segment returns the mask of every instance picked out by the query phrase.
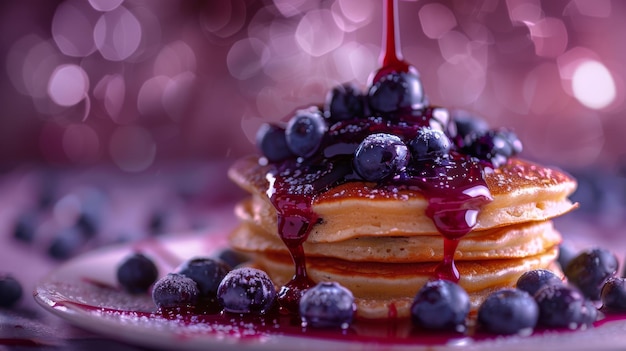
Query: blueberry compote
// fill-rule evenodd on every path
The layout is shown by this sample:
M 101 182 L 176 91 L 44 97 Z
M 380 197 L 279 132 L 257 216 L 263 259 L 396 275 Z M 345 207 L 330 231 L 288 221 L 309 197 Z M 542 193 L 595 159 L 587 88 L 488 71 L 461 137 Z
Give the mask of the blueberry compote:
M 352 86 L 340 86 L 329 92 L 323 112 L 317 106 L 298 110 L 289 120 L 286 128 L 278 125 L 262 128 L 258 137 L 260 150 L 264 154 L 260 161 L 267 164 L 268 195 L 277 212 L 278 233 L 291 253 L 295 267 L 295 276 L 279 291 L 280 306 L 289 311 L 297 312 L 298 301 L 305 290 L 314 285 L 307 275 L 303 244 L 315 224 L 322 219 L 311 209 L 316 196 L 329 188 L 346 182 L 361 181 L 376 183 L 377 187 L 395 189 L 401 188 L 421 191 L 429 202 L 426 213 L 444 238 L 444 259 L 433 274 L 435 278 L 458 281 L 460 277 L 453 259 L 459 240 L 475 226 L 477 215 L 482 207 L 492 199 L 484 179 L 486 167 L 496 167 L 521 150 L 521 145 L 511 132 L 500 131 L 489 134 L 511 136 L 501 141 L 512 144 L 507 147 L 494 143 L 490 150 L 488 140 L 483 140 L 484 130 L 464 130 L 463 143 L 458 142 L 456 122 L 445 108 L 429 105 L 426 101 L 416 68 L 403 61 L 396 35 L 397 18 L 394 0 L 385 2 L 385 33 L 381 68 L 372 74 L 367 91 L 362 93 Z M 276 150 L 266 145 L 280 145 L 285 143 L 287 147 Z M 480 145 L 472 148 L 472 141 L 480 141 Z M 481 152 L 472 154 L 475 149 Z

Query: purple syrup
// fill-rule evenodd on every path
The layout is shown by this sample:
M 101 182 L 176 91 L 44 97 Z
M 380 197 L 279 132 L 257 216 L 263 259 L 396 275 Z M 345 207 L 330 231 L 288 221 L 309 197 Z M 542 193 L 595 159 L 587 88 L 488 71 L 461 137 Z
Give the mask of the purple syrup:
M 281 288 L 278 296 L 279 304 L 287 311 L 297 314 L 300 295 L 315 283 L 307 275 L 305 254 L 302 246 L 319 218 L 312 208 L 313 201 L 317 195 L 331 187 L 357 179 L 352 168 L 351 158 L 359 143 L 368 135 L 375 133 L 387 133 L 396 135 L 406 141 L 414 139 L 421 127 L 430 127 L 446 131 L 449 121 L 435 118 L 436 107 L 430 106 L 420 110 L 404 111 L 390 119 L 380 117 L 358 118 L 338 122 L 329 128 L 323 140 L 320 154 L 304 160 L 289 159 L 270 164 L 270 170 L 266 176 L 269 185 L 267 193 L 277 212 L 278 234 L 288 249 L 294 263 L 295 273 L 291 281 Z M 418 187 L 430 201 L 426 212 L 444 238 L 444 259 L 433 274 L 436 277 L 458 282 L 461 277 L 454 263 L 454 256 L 459 239 L 470 232 L 476 223 L 476 216 L 483 205 L 492 200 L 482 174 L 482 167 L 465 155 L 454 153 L 437 164 L 420 165 L 419 169 L 408 169 L 394 179 L 378 185 L 382 187 Z M 381 56 L 382 68 L 374 74 L 373 81 L 392 72 L 407 72 L 415 69 L 403 61 L 397 31 L 397 17 L 396 0 L 386 0 L 385 6 L 383 52 Z
M 196 337 L 210 337 L 214 339 L 227 338 L 228 342 L 239 340 L 246 342 L 257 340 L 267 340 L 267 336 L 281 337 L 285 336 L 364 343 L 374 343 L 378 345 L 434 346 L 449 345 L 461 340 L 465 343 L 486 342 L 499 337 L 470 328 L 465 333 L 443 332 L 434 333 L 413 326 L 409 319 L 389 318 L 383 322 L 375 320 L 357 320 L 347 329 L 325 329 L 303 328 L 300 319 L 291 315 L 280 314 L 275 310 L 265 315 L 245 315 L 206 311 L 196 307 L 166 310 L 135 310 L 93 305 L 76 301 L 58 300 L 50 306 L 56 308 L 77 308 L 87 312 L 123 319 L 125 325 L 152 328 L 158 327 L 176 334 L 182 341 Z M 608 314 L 605 318 L 601 319 L 594 323 L 593 327 L 599 328 L 613 322 L 626 321 L 626 314 Z M 568 329 L 539 329 L 535 330 L 530 337 L 536 336 L 540 339 L 543 334 L 554 336 L 555 333 L 570 333 L 576 331 Z M 0 344 L 5 345 L 31 346 L 29 340 L 4 339 Z M 103 289 L 98 285 L 93 285 L 92 289 Z M 390 318 L 394 310 L 393 306 L 390 310 Z
M 370 79 L 370 84 L 379 81 L 381 77 L 393 72 L 407 72 L 412 71 L 416 72 L 415 68 L 404 61 L 401 49 L 398 26 L 397 0 L 385 0 L 385 5 L 383 8 L 383 39 L 381 56 L 380 59 L 382 66 Z

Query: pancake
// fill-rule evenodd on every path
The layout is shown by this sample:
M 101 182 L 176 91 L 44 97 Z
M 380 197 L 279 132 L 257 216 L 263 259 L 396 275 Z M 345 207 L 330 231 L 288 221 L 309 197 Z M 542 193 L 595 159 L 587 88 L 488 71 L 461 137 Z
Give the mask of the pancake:
M 428 200 L 423 193 L 407 187 L 391 188 L 377 187 L 372 183 L 353 181 L 339 185 L 321 193 L 313 200 L 312 209 L 322 220 L 312 228 L 307 241 L 314 242 L 336 242 L 362 236 L 437 235 L 438 231 L 433 222 L 425 213 L 428 206 Z M 563 172 L 518 159 L 511 159 L 505 165 L 485 174 L 485 180 L 493 200 L 482 208 L 477 218 L 477 223 L 473 230 L 480 231 L 520 223 L 535 221 L 542 221 L 562 215 L 576 207 L 567 197 L 577 188 L 575 180 Z M 265 176 L 267 168 L 259 164 L 256 158 L 247 158 L 236 163 L 229 171 L 230 178 L 238 185 L 252 194 L 255 210 L 255 220 L 268 231 L 276 231 L 276 212 L 266 193 L 269 184 Z
M 402 263 L 413 262 L 437 262 L 443 260 L 443 237 L 439 234 L 415 236 L 408 233 L 398 236 L 376 236 L 362 235 L 334 243 L 307 241 L 303 244 L 307 256 L 343 258 L 348 257 L 353 261 L 388 262 Z M 465 236 L 459 243 L 455 257 L 455 261 L 515 258 L 531 256 L 542 253 L 560 243 L 561 237 L 550 221 L 524 223 L 482 231 L 474 231 Z M 275 230 L 271 232 L 264 227 L 256 225 L 249 201 L 244 201 L 237 208 L 237 213 L 242 223 L 231 235 L 230 241 L 233 248 L 248 252 L 270 252 L 288 254 L 287 249 Z
M 308 276 L 314 282 L 335 281 L 351 290 L 355 297 L 358 317 L 368 319 L 410 316 L 410 306 L 417 291 L 429 280 L 444 259 L 444 239 L 427 214 L 429 200 L 420 189 L 403 185 L 387 187 L 368 182 L 351 180 L 316 193 L 309 207 L 320 219 L 313 224 L 306 240 L 302 243 Z M 485 169 L 484 178 L 487 189 L 474 188 L 489 194 L 492 200 L 483 205 L 477 215 L 476 226 L 459 240 L 453 257 L 460 276 L 459 285 L 468 292 L 474 311 L 491 292 L 506 287 L 513 287 L 521 274 L 532 269 L 550 269 L 563 276 L 555 264 L 561 237 L 550 219 L 564 214 L 577 206 L 567 198 L 576 188 L 576 181 L 564 172 L 512 157 L 501 167 Z M 269 197 L 270 181 L 266 176 L 270 168 L 259 163 L 257 158 L 246 158 L 236 163 L 229 171 L 230 178 L 251 196 L 240 202 L 235 210 L 241 224 L 231 233 L 230 242 L 233 248 L 251 255 L 254 265 L 266 271 L 278 287 L 288 283 L 294 276 L 294 262 L 278 233 L 277 212 Z
M 324 257 L 307 257 L 307 270 L 310 278 L 314 281 L 335 281 L 351 290 L 356 299 L 358 316 L 362 318 L 373 319 L 387 318 L 391 313 L 400 318 L 408 317 L 410 304 L 420 287 L 432 278 L 432 274 L 439 262 L 397 264 L 391 263 L 356 262 Z M 464 261 L 457 261 L 457 267 L 461 277 L 459 284 L 468 292 L 473 309 L 477 309 L 489 293 L 504 287 L 513 287 L 521 274 L 532 269 L 551 269 L 562 275 L 553 265 L 559 250 L 555 246 L 543 253 L 533 256 L 511 259 Z M 256 265 L 267 272 L 276 284 L 284 285 L 293 277 L 293 265 L 290 256 L 272 253 L 258 253 L 254 255 Z
M 359 318 L 376 319 L 392 316 L 409 317 L 411 303 L 419 288 L 433 277 L 434 272 L 444 258 L 444 239 L 426 213 L 430 202 L 421 190 L 408 186 L 382 187 L 364 181 L 350 181 L 321 191 L 312 198 L 311 209 L 319 218 L 302 244 L 305 255 L 308 275 L 314 282 L 335 281 L 351 290 L 355 297 Z M 459 284 L 468 292 L 474 311 L 489 293 L 504 287 L 513 287 L 520 275 L 529 270 L 542 268 L 551 269 L 562 276 L 554 264 L 561 238 L 550 219 L 566 213 L 577 206 L 567 198 L 576 188 L 575 180 L 561 171 L 514 158 L 500 167 L 484 172 L 485 183 L 492 199 L 481 208 L 472 231 L 459 240 L 453 257 L 460 276 Z M 241 224 L 231 233 L 230 242 L 233 248 L 251 255 L 255 266 L 266 271 L 278 287 L 288 283 L 294 275 L 294 263 L 277 230 L 277 212 L 269 197 L 270 181 L 265 177 L 270 168 L 259 163 L 257 158 L 246 158 L 236 163 L 229 171 L 230 179 L 250 193 L 250 197 L 240 202 L 235 210 Z

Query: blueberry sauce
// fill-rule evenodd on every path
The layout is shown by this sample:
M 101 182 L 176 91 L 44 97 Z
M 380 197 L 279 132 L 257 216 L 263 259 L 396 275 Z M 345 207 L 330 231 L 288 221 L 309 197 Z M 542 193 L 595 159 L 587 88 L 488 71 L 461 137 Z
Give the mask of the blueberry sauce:
M 69 300 L 59 299 L 49 302 L 51 307 L 61 309 L 78 309 L 87 313 L 92 313 L 105 318 L 121 319 L 129 326 L 152 328 L 159 328 L 165 331 L 169 330 L 179 336 L 182 341 L 208 336 L 215 340 L 223 338 L 245 342 L 266 341 L 273 337 L 303 337 L 315 339 L 364 343 L 374 343 L 378 345 L 401 346 L 435 346 L 478 343 L 487 342 L 501 338 L 482 331 L 470 325 L 467 331 L 460 334 L 456 332 L 432 332 L 413 325 L 409 319 L 390 319 L 383 322 L 376 320 L 357 320 L 346 329 L 324 329 L 303 327 L 299 318 L 281 313 L 275 310 L 265 315 L 237 314 L 223 312 L 205 311 L 197 307 L 187 307 L 175 310 L 159 310 L 153 305 L 142 306 L 140 302 L 134 304 L 133 299 L 142 300 L 137 295 L 127 302 L 131 307 L 118 306 L 112 307 L 110 303 L 112 294 L 118 293 L 126 296 L 124 292 L 116 292 L 99 284 L 93 284 L 88 280 L 81 280 L 84 284 L 79 287 L 81 294 L 90 303 L 80 302 L 74 299 Z M 593 327 L 600 328 L 612 323 L 626 320 L 626 315 L 622 313 L 606 313 L 605 317 L 593 323 Z M 540 337 L 545 334 L 551 339 L 557 333 L 572 333 L 577 331 L 568 329 L 546 329 L 539 327 L 534 329 L 530 336 Z M 4 345 L 11 345 L 16 340 L 6 340 L 10 343 L 0 343 Z M 103 300 L 97 296 L 107 296 L 107 300 Z M 120 302 L 128 299 L 120 297 Z
M 373 76 L 369 96 L 370 107 L 375 113 L 369 117 L 357 116 L 339 119 L 327 118 L 329 125 L 317 128 L 317 133 L 312 133 L 310 142 L 315 141 L 317 151 L 276 161 L 269 161 L 266 177 L 268 184 L 267 194 L 277 213 L 278 232 L 291 255 L 295 268 L 294 277 L 279 291 L 278 300 L 282 308 L 292 313 L 297 313 L 299 299 L 303 292 L 315 284 L 307 275 L 305 254 L 302 246 L 314 226 L 320 219 L 311 207 L 316 196 L 333 186 L 352 181 L 364 180 L 362 170 L 357 164 L 360 146 L 366 137 L 376 133 L 393 138 L 400 144 L 409 144 L 426 128 L 435 130 L 439 133 L 449 132 L 451 122 L 447 110 L 433 106 L 425 106 L 421 85 L 416 70 L 402 59 L 397 32 L 397 14 L 395 0 L 387 0 L 384 7 L 385 15 L 383 49 L 381 57 L 381 67 Z M 373 175 L 382 174 L 384 179 L 365 177 L 369 181 L 378 182 L 377 187 L 418 189 L 430 201 L 426 213 L 444 238 L 444 259 L 433 274 L 433 278 L 444 279 L 458 282 L 460 277 L 454 263 L 454 256 L 459 240 L 475 226 L 477 216 L 482 206 L 492 200 L 483 176 L 484 164 L 469 155 L 448 148 L 443 156 L 438 154 L 433 158 L 420 158 L 408 165 L 404 162 L 396 162 L 400 165 L 394 173 L 373 171 Z M 393 165 L 389 157 L 400 157 L 393 151 L 379 145 L 374 158 Z M 286 140 L 292 149 L 308 143 L 306 134 L 301 134 L 298 142 Z M 326 129 L 320 139 L 320 128 Z M 296 114 L 291 123 L 300 116 Z

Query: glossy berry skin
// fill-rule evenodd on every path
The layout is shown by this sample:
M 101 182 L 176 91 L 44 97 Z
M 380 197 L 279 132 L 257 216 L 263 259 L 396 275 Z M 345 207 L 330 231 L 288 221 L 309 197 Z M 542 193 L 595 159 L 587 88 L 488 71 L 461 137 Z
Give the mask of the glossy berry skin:
M 458 148 L 462 148 L 470 144 L 473 135 L 478 135 L 486 132 L 489 128 L 487 122 L 481 118 L 463 110 L 455 110 L 450 112 L 452 121 L 451 126 L 452 131 L 450 134 Z
M 575 286 L 588 298 L 592 300 L 599 300 L 602 287 L 607 279 L 616 274 L 618 267 L 618 262 L 616 257 L 610 251 L 600 248 L 594 248 L 582 252 L 568 263 L 564 272 L 570 283 Z
M 538 269 L 534 270 L 528 271 L 521 275 L 517 281 L 516 285 L 517 289 L 525 291 L 533 297 L 536 293 L 536 292 L 545 286 L 550 285 L 558 285 L 563 284 L 563 281 L 555 274 L 552 271 L 544 269 Z
M 140 253 L 135 253 L 126 257 L 119 265 L 116 272 L 117 280 L 124 290 L 132 294 L 146 293 L 151 285 L 158 279 L 158 269 L 152 260 Z
M 410 71 L 408 72 L 393 72 L 383 76 L 371 86 L 368 92 L 368 97 L 369 105 L 372 111 L 383 115 L 401 111 L 423 108 L 424 100 L 424 96 L 423 87 L 421 81 L 416 73 Z
M 356 307 L 352 293 L 346 288 L 335 282 L 322 282 L 305 291 L 300 300 L 299 305 L 299 310 L 303 326 L 308 326 L 316 328 L 340 328 L 345 329 L 352 323 Z
M 451 142 L 444 132 L 426 127 L 424 127 L 419 129 L 417 136 L 412 140 L 408 144 L 413 160 L 420 161 L 426 161 L 435 160 L 446 156 L 449 154 L 451 147 Z
M 271 162 L 276 162 L 295 156 L 288 147 L 284 128 L 275 124 L 265 123 L 258 129 L 256 136 L 256 143 L 258 148 L 265 157 Z
M 562 271 L 564 271 L 567 266 L 579 253 L 569 244 L 564 242 L 558 246 L 559 251 L 557 261 Z
M 625 278 L 619 277 L 612 277 L 607 280 L 603 287 L 601 291 L 601 300 L 603 304 L 603 308 L 608 311 L 617 312 L 626 312 L 626 282 Z
M 315 108 L 297 111 L 296 115 L 289 120 L 285 131 L 287 146 L 295 155 L 306 158 L 312 156 L 319 148 L 327 128 L 324 119 L 319 111 Z
M 426 329 L 448 331 L 464 332 L 466 328 L 466 319 L 470 310 L 470 300 L 466 291 L 458 285 L 452 282 L 445 280 L 434 280 L 427 283 L 418 291 L 411 306 L 411 318 L 414 324 Z
M 181 274 L 175 273 L 170 273 L 158 280 L 154 285 L 152 293 L 152 298 L 157 307 L 162 309 L 179 308 L 194 306 L 198 302 L 199 294 L 199 290 L 197 284 L 191 279 Z
M 229 248 L 225 248 L 215 255 L 220 260 L 221 260 L 229 266 L 231 267 L 235 267 L 249 260 L 249 258 L 243 254 L 234 250 Z
M 185 261 L 179 268 L 177 273 L 179 273 L 192 279 L 197 284 L 201 298 L 212 299 L 216 298 L 217 291 L 218 287 L 222 280 L 231 269 L 227 264 L 220 260 L 211 258 L 198 257 Z
M 509 157 L 515 155 L 515 150 L 509 139 L 511 137 L 509 134 L 502 131 L 489 130 L 479 134 L 474 134 L 470 135 L 471 142 L 465 146 L 464 151 L 470 155 L 478 158 L 478 159 L 490 162 L 495 168 L 505 164 Z
M 535 299 L 539 308 L 539 324 L 546 327 L 576 329 L 580 327 L 589 325 L 595 321 L 597 312 L 593 306 L 583 295 L 579 290 L 571 286 L 565 285 L 550 285 L 539 290 L 535 296 Z
M 346 120 L 354 118 L 360 118 L 364 116 L 364 97 L 355 85 L 351 84 L 345 84 L 334 87 L 327 95 L 324 108 L 326 112 L 325 117 L 334 122 Z
M 249 314 L 264 314 L 272 308 L 276 300 L 276 291 L 273 283 L 265 272 L 261 270 L 252 268 L 245 267 L 235 269 L 229 272 L 222 281 L 218 288 L 217 295 L 219 303 L 223 306 L 225 311 L 232 313 Z
M 20 299 L 23 293 L 22 285 L 13 277 L 9 275 L 0 275 L 0 307 L 4 307 L 6 308 L 14 306 Z
M 478 323 L 485 331 L 496 334 L 501 334 L 505 335 L 516 334 L 531 330 L 536 326 L 539 316 L 539 309 L 533 297 L 526 292 L 518 289 L 512 289 L 508 288 L 497 291 L 489 295 L 481 305 L 478 311 Z
M 410 155 L 407 147 L 398 136 L 390 134 L 378 133 L 367 136 L 360 144 L 355 152 L 353 163 L 354 169 L 360 177 L 367 181 L 379 181 L 389 176 L 406 167 L 409 161 Z

